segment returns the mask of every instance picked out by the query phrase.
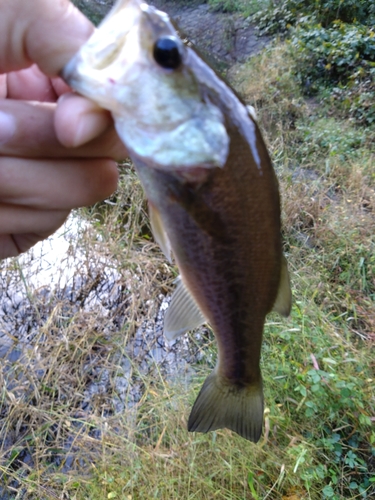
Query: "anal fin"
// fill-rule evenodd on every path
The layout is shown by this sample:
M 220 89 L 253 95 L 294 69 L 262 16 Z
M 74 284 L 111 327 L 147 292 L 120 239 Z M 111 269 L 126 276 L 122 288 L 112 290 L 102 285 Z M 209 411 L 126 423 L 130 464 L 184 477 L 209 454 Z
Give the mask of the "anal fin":
M 206 320 L 191 294 L 179 276 L 177 283 L 177 287 L 172 296 L 171 302 L 165 314 L 164 327 L 164 335 L 168 340 L 172 340 L 190 330 L 196 328 L 206 322 Z

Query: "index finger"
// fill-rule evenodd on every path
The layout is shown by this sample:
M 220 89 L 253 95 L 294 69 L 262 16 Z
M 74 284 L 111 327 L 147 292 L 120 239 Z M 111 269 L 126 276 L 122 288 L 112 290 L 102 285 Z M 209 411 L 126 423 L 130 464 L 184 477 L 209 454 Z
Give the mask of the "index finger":
M 28 67 L 33 63 L 37 63 L 41 70 L 48 75 L 55 76 L 90 36 L 94 29 L 90 21 L 68 0 L 53 1 L 49 0 L 35 0 L 31 1 L 17 0 L 3 0 L 1 5 L 0 28 L 0 72 L 4 73 Z
M 0 100 L 0 116 L 3 120 L 0 129 L 0 156 L 15 156 L 27 158 L 38 158 L 107 157 L 120 160 L 128 156 L 125 146 L 121 142 L 113 128 L 113 124 L 109 112 L 102 110 L 90 101 L 79 96 L 71 95 L 63 104 L 58 106 L 54 103 L 30 102 L 8 99 Z

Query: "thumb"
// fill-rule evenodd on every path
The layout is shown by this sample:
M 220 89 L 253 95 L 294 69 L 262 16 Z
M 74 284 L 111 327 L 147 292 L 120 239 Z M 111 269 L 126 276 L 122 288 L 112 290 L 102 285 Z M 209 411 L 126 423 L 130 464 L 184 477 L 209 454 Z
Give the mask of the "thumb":
M 19 0 L 2 0 L 1 5 L 0 28 L 0 73 L 13 71 L 28 67 L 35 62 L 46 75 L 55 76 L 90 36 L 94 28 L 88 19 L 68 0 L 35 0 L 31 1 Z

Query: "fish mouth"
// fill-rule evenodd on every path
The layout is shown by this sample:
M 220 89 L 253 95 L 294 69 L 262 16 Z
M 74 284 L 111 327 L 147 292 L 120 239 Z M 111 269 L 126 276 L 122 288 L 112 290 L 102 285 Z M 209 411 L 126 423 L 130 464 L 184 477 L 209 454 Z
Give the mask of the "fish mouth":
M 105 84 L 112 80 L 116 81 L 115 74 L 113 78 L 109 77 L 104 70 L 110 68 L 113 63 L 117 62 L 121 54 L 126 43 L 138 26 L 143 12 L 148 8 L 147 4 L 143 3 L 139 0 L 123 0 L 116 3 L 110 12 L 95 31 L 90 38 L 81 48 L 75 56 L 65 65 L 60 74 L 63 79 L 75 90 L 84 95 L 97 101 L 98 99 L 98 90 Z M 137 56 L 137 50 L 134 54 L 134 60 Z M 109 108 L 103 103 L 99 103 L 104 107 Z M 121 65 L 123 73 L 125 65 Z
M 144 37 L 147 30 L 154 36 L 167 33 L 175 35 L 175 30 L 171 23 L 167 14 L 139 0 L 120 0 L 114 6 L 89 39 L 80 49 L 74 57 L 65 65 L 60 74 L 69 86 L 81 94 L 93 100 L 106 109 L 113 111 L 116 106 L 110 97 L 111 91 L 115 86 L 126 85 L 134 79 L 134 67 L 148 62 L 144 60 L 140 38 Z

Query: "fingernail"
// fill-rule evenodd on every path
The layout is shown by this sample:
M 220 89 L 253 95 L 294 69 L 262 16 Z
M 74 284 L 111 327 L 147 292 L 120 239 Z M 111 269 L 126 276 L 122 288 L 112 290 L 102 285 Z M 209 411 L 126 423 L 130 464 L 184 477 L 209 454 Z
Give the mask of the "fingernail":
M 110 120 L 103 110 L 97 110 L 93 112 L 83 112 L 77 116 L 75 127 L 75 132 L 73 140 L 74 147 L 77 147 L 87 143 L 98 136 L 106 130 L 109 126 Z
M 76 121 L 74 127 L 74 132 L 72 136 L 72 146 L 77 147 L 81 146 L 85 144 L 97 136 L 97 134 L 92 129 L 92 119 L 90 114 L 85 113 L 77 114 Z
M 2 111 L 0 111 L 0 144 L 3 144 L 9 141 L 14 135 L 16 131 L 16 122 L 13 116 L 9 114 Z

